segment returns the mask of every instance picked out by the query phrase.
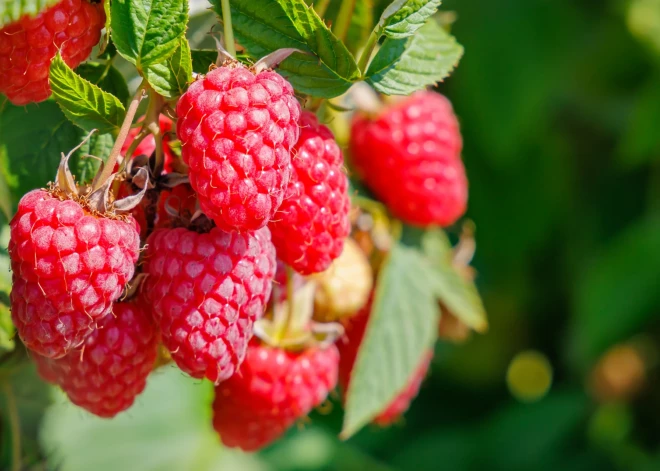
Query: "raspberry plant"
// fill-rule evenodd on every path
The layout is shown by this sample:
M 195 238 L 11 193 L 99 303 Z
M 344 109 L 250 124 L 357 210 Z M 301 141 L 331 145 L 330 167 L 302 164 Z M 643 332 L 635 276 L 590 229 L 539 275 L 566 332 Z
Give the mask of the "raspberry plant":
M 340 379 L 345 416 L 340 436 L 347 439 L 368 423 L 395 423 L 412 402 L 427 371 L 444 313 L 466 329 L 484 332 L 487 323 L 465 252 L 453 247 L 443 227 L 452 235 L 467 206 L 467 181 L 460 154 L 462 139 L 450 102 L 429 88 L 449 76 L 464 51 L 435 16 L 440 0 L 398 0 L 383 3 L 382 15 L 373 21 L 363 15 L 368 1 L 306 3 L 302 0 L 212 0 L 219 25 L 200 32 L 216 39 L 217 49 L 193 49 L 186 0 L 66 0 L 0 4 L 0 107 L 0 189 L 12 283 L 2 284 L 1 361 L 27 365 L 33 359 L 43 379 L 61 387 L 73 402 L 104 418 L 127 409 L 144 387 L 146 375 L 159 368 L 174 368 L 214 383 L 213 426 L 224 444 L 252 451 L 267 446 L 329 397 Z M 22 458 L 14 446 L 14 464 Z

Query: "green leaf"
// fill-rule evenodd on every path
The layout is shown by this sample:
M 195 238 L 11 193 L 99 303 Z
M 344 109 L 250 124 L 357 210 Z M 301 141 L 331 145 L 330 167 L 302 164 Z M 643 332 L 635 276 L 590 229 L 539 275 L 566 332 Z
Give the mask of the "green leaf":
M 186 470 L 207 471 L 230 468 L 223 467 L 224 455 L 217 436 L 210 425 L 213 388 L 211 383 L 194 381 L 184 376 L 174 367 L 169 366 L 150 374 L 146 388 L 129 411 L 120 414 L 111 420 L 96 417 L 73 405 L 59 393 L 54 404 L 46 413 L 41 434 L 41 442 L 48 455 L 61 471 L 112 471 L 120 469 L 146 471 L 169 470 Z
M 164 62 L 151 65 L 144 70 L 144 75 L 151 86 L 157 93 L 168 99 L 174 99 L 181 95 L 186 89 L 188 85 L 192 80 L 192 63 L 190 47 L 186 38 L 182 36 L 179 40 L 180 45 L 171 57 Z
M 12 207 L 12 198 L 7 179 L 4 172 L 0 172 L 0 214 L 4 216 L 7 221 L 10 220 L 13 212 Z M 0 217 L 0 221 L 2 220 Z
M 0 299 L 0 355 L 13 350 L 15 345 L 14 339 L 15 333 L 15 329 L 12 322 L 9 307 L 1 297 Z
M 122 104 L 127 103 L 129 98 L 129 90 L 125 79 L 121 73 L 114 67 L 110 64 L 104 64 L 93 62 L 85 62 L 74 71 L 83 78 L 98 86 L 103 90 L 117 97 Z
M 218 57 L 218 51 L 209 49 L 204 49 L 200 50 L 191 50 L 192 62 L 192 70 L 197 73 L 201 74 L 205 74 L 209 72 L 209 69 L 212 64 L 215 64 Z
M 103 134 L 94 133 L 72 156 L 69 162 L 70 169 L 76 177 L 76 181 L 82 183 L 87 183 L 91 182 L 99 169 L 101 160 L 105 160 L 110 153 L 114 143 L 114 139 L 112 135 L 107 133 Z M 83 133 L 80 133 L 80 139 L 84 138 Z
M 59 107 L 54 101 L 49 100 L 35 105 L 20 107 L 6 104 L 0 116 L 0 170 L 8 183 L 14 206 L 27 191 L 45 186 L 48 182 L 53 180 L 60 160 L 61 152 L 67 152 L 80 142 L 81 130 L 68 121 Z
M 0 28 L 9 23 L 15 22 L 25 15 L 35 16 L 35 15 L 48 7 L 60 2 L 62 0 L 0 0 Z
M 192 62 L 192 70 L 199 74 L 207 74 L 210 70 L 211 66 L 215 66 L 218 55 L 218 51 L 214 49 L 197 49 L 195 50 L 191 50 Z M 236 55 L 236 59 L 248 67 L 254 63 L 248 55 L 240 53 Z
M 188 20 L 188 2 L 184 0 L 113 0 L 111 8 L 112 39 L 119 53 L 126 59 L 136 65 L 139 71 L 143 72 L 151 65 L 163 62 L 171 56 L 179 46 L 179 39 L 184 35 Z
M 251 57 L 259 58 L 281 48 L 294 48 L 302 50 L 308 54 L 295 53 L 280 64 L 278 71 L 287 78 L 298 91 L 321 97 L 335 97 L 346 91 L 359 77 L 359 71 L 354 59 L 343 43 L 335 37 L 318 15 L 301 0 L 272 0 L 264 2 L 255 2 L 251 0 L 232 0 L 231 4 L 233 31 L 239 43 L 246 48 Z M 211 0 L 216 12 L 222 17 L 220 0 Z
M 350 437 L 386 408 L 390 403 L 405 387 L 426 353 L 433 345 L 437 335 L 439 316 L 439 308 L 432 288 L 424 274 L 430 270 L 422 254 L 416 250 L 397 244 L 391 251 L 378 279 L 369 322 L 355 363 L 346 397 L 345 413 L 342 438 Z
M 631 226 L 611 243 L 601 254 L 585 267 L 585 272 L 577 284 L 574 303 L 576 315 L 573 331 L 573 347 L 579 361 L 585 366 L 616 342 L 624 340 L 638 330 L 647 322 L 657 317 L 657 307 L 660 302 L 660 293 L 657 289 L 657 282 L 660 277 L 660 220 L 642 220 Z
M 366 74 L 367 80 L 377 91 L 389 95 L 407 95 L 443 80 L 448 76 L 458 63 L 463 53 L 463 47 L 456 42 L 455 38 L 435 23 L 434 19 L 429 19 L 425 25 L 417 31 L 414 36 L 404 39 L 395 39 L 387 38 L 370 64 Z
M 423 249 L 432 264 L 429 280 L 440 302 L 455 316 L 471 328 L 479 332 L 487 331 L 488 325 L 485 309 L 473 281 L 465 279 L 452 264 L 452 247 L 445 233 L 438 229 L 427 231 L 423 236 L 422 241 Z
M 55 102 L 50 100 L 38 104 L 21 107 L 6 104 L 0 115 L 0 176 L 7 184 L 12 204 L 11 213 L 22 196 L 32 189 L 45 187 L 55 176 L 62 152 L 66 153 L 79 144 L 87 133 L 69 121 Z M 91 154 L 101 157 L 106 157 L 113 140 L 112 136 L 95 134 L 88 143 L 73 155 L 70 161 L 71 169 L 79 181 L 87 181 L 98 164 L 94 159 L 81 159 L 82 154 Z
M 396 0 L 389 5 L 383 13 L 377 27 L 388 37 L 394 39 L 399 39 L 406 38 L 412 35 L 424 25 L 428 18 L 432 16 L 437 10 L 442 0 Z
M 101 134 L 118 130 L 125 116 L 125 109 L 121 102 L 113 95 L 104 91 L 97 86 L 79 76 L 70 68 L 64 62 L 58 54 L 53 61 L 50 68 L 50 82 L 54 98 L 68 119 L 85 130 L 97 129 Z

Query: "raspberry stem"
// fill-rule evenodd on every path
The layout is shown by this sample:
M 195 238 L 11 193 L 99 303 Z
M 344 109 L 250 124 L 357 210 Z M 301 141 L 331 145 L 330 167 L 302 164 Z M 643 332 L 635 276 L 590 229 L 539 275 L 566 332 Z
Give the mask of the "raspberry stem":
M 102 172 L 92 190 L 94 192 L 100 188 L 112 177 L 116 163 L 121 151 L 121 149 L 127 137 L 139 105 L 141 101 L 145 96 L 145 90 L 146 82 L 142 82 L 130 104 L 116 140 L 110 154 L 107 159 Z
M 3 387 L 6 398 L 9 423 L 10 425 L 11 447 L 12 451 L 11 466 L 11 471 L 20 471 L 21 467 L 21 461 L 20 424 L 15 397 L 11 385 L 7 381 Z
M 320 0 L 315 4 L 313 5 L 315 10 L 319 17 L 323 18 L 329 6 L 330 2 L 330 0 Z
M 154 136 L 155 144 L 155 154 L 154 175 L 160 175 L 164 164 L 164 160 L 162 140 L 162 134 L 159 122 L 159 117 L 165 100 L 151 88 L 149 90 L 149 105 L 145 116 L 144 129 L 146 129 Z
M 355 6 L 356 0 L 343 0 L 341 4 L 335 23 L 333 26 L 333 32 L 337 38 L 344 42 L 346 38 L 348 30 Z
M 362 74 L 364 76 L 374 50 L 379 38 L 379 34 L 374 31 L 372 31 L 364 48 L 359 57 L 358 62 L 358 67 Z
M 284 314 L 283 318 L 275 319 L 275 332 L 273 336 L 273 345 L 278 345 L 285 339 L 290 328 L 295 315 L 295 304 L 294 300 L 295 292 L 295 283 L 294 281 L 295 273 L 293 269 L 287 265 L 285 269 L 286 273 L 287 310 L 282 314 Z
M 225 47 L 227 51 L 232 57 L 236 57 L 236 50 L 234 40 L 232 25 L 232 20 L 230 7 L 229 0 L 221 0 L 222 13 L 223 19 L 224 33 L 224 37 Z

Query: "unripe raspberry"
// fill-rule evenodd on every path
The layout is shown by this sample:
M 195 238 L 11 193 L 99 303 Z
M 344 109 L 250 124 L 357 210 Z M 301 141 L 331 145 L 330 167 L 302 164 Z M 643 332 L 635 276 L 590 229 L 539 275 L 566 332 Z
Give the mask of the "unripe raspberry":
M 317 273 L 327 269 L 331 262 L 341 254 L 345 240 L 350 232 L 348 180 L 343 170 L 343 157 L 331 131 L 325 126 L 319 123 L 317 117 L 312 113 L 304 111 L 300 120 L 301 134 L 292 152 L 291 167 L 291 178 L 286 189 L 284 200 L 269 226 L 273 235 L 273 241 L 279 258 L 301 274 Z
M 75 201 L 67 199 L 62 200 L 43 190 L 33 190 L 21 199 L 17 212 L 10 224 L 11 232 L 9 251 L 13 275 L 13 286 L 11 294 L 12 319 L 22 340 L 28 348 L 46 357 L 57 358 L 81 344 L 85 337 L 90 334 L 96 322 L 109 313 L 113 302 L 119 297 L 126 284 L 133 276 L 139 252 L 139 236 L 136 223 L 131 216 L 117 219 L 91 214 Z
M 371 302 L 351 319 L 346 328 L 346 334 L 344 339 L 338 341 L 337 345 L 340 353 L 339 376 L 339 382 L 345 394 L 349 386 L 351 373 L 366 329 L 371 307 Z M 397 420 L 405 413 L 416 396 L 426 375 L 433 356 L 433 351 L 429 349 L 415 371 L 411 376 L 406 386 L 385 409 L 374 418 L 373 422 L 379 425 L 384 426 L 391 424 Z
M 267 224 L 281 204 L 289 177 L 290 150 L 299 138 L 298 122 L 300 115 L 300 106 L 294 96 L 292 86 L 274 71 L 264 71 L 256 74 L 239 64 L 215 69 L 193 83 L 181 97 L 177 106 L 177 134 L 182 143 L 182 157 L 189 166 L 190 183 L 198 195 L 202 211 L 222 229 L 244 231 L 259 229 Z
M 148 276 L 143 291 L 152 304 L 155 315 L 159 319 L 163 343 L 170 351 L 173 359 L 182 370 L 196 378 L 206 377 L 216 383 L 225 380 L 234 374 L 244 359 L 248 343 L 253 334 L 253 322 L 262 316 L 271 291 L 271 286 L 275 271 L 275 255 L 268 228 L 263 228 L 255 232 L 228 233 L 214 227 L 207 233 L 199 233 L 183 228 L 170 229 L 156 229 L 148 239 L 144 271 Z
M 129 408 L 145 387 L 147 377 L 153 368 L 157 353 L 157 338 L 155 326 L 142 307 L 134 303 L 116 303 L 113 307 L 112 313 L 107 315 L 98 323 L 98 327 L 86 338 L 81 351 L 74 351 L 60 359 L 49 359 L 36 354 L 33 356 L 39 373 L 46 381 L 60 385 L 72 402 L 96 415 L 109 418 Z
M 249 347 L 247 357 L 238 374 L 216 387 L 213 408 L 213 424 L 224 445 L 230 447 L 238 447 L 246 451 L 254 451 L 264 447 L 276 440 L 299 419 L 305 417 L 311 410 L 324 402 L 337 383 L 338 353 L 334 345 L 324 349 L 314 346 L 298 352 L 293 352 L 252 342 Z
M 313 276 L 316 283 L 314 310 L 314 319 L 325 322 L 337 320 L 351 316 L 360 310 L 367 302 L 373 286 L 373 272 L 368 260 L 356 242 L 349 237 L 346 241 L 342 254 L 330 266 L 326 271 Z
M 87 0 L 63 0 L 33 17 L 25 16 L 18 21 L 7 25 L 0 30 L 0 90 L 15 106 L 47 100 L 51 92 L 48 80 L 50 63 L 59 50 L 65 63 L 74 69 L 90 55 L 93 47 L 98 43 L 106 19 L 102 2 L 94 3 Z
M 359 113 L 355 115 L 351 129 L 350 148 L 352 161 L 364 182 L 395 216 L 408 223 L 419 226 L 449 226 L 464 214 L 467 205 L 468 185 L 461 157 L 462 141 L 457 120 L 450 103 L 444 96 L 428 91 L 421 91 L 387 108 L 378 116 L 373 119 Z

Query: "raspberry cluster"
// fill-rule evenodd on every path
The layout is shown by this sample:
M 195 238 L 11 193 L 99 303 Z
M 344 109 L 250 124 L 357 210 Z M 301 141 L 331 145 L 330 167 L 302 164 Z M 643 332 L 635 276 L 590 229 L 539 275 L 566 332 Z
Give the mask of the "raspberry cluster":
M 273 70 L 229 61 L 192 82 L 176 105 L 176 123 L 165 117 L 130 131 L 128 141 L 116 145 L 125 155 L 106 185 L 79 186 L 62 170 L 55 185 L 24 195 L 12 220 L 9 250 L 13 274 L 12 317 L 22 342 L 30 350 L 42 378 L 62 388 L 72 402 L 101 417 L 111 417 L 131 406 L 155 366 L 159 350 L 188 376 L 214 382 L 213 424 L 225 445 L 251 451 L 267 446 L 326 399 L 337 384 L 348 388 L 354 362 L 367 327 L 376 266 L 359 243 L 350 238 L 351 222 L 349 187 L 342 152 L 331 131 L 311 111 L 302 111 L 291 84 Z M 350 142 L 352 162 L 365 183 L 396 217 L 419 226 L 452 224 L 464 213 L 467 197 L 467 183 L 460 155 L 461 139 L 451 105 L 443 96 L 423 91 L 385 109 L 379 116 L 355 113 Z M 69 65 L 75 66 L 88 55 L 103 25 L 103 5 L 85 0 L 65 0 L 34 17 L 0 29 L 0 90 L 18 105 L 48 97 L 48 65 L 58 48 Z M 373 421 L 382 426 L 396 421 L 417 394 L 432 358 L 429 353 L 398 397 Z M 136 142 L 158 123 L 161 132 Z M 110 198 L 99 207 L 99 193 Z
M 0 93 L 5 94 L 14 105 L 21 105 L 44 101 L 50 96 L 51 92 L 48 80 L 50 63 L 59 50 L 65 63 L 74 68 L 88 58 L 93 48 L 99 41 L 105 21 L 103 2 L 94 2 L 87 0 L 63 0 L 33 17 L 25 16 L 18 21 L 7 25 L 0 29 Z

